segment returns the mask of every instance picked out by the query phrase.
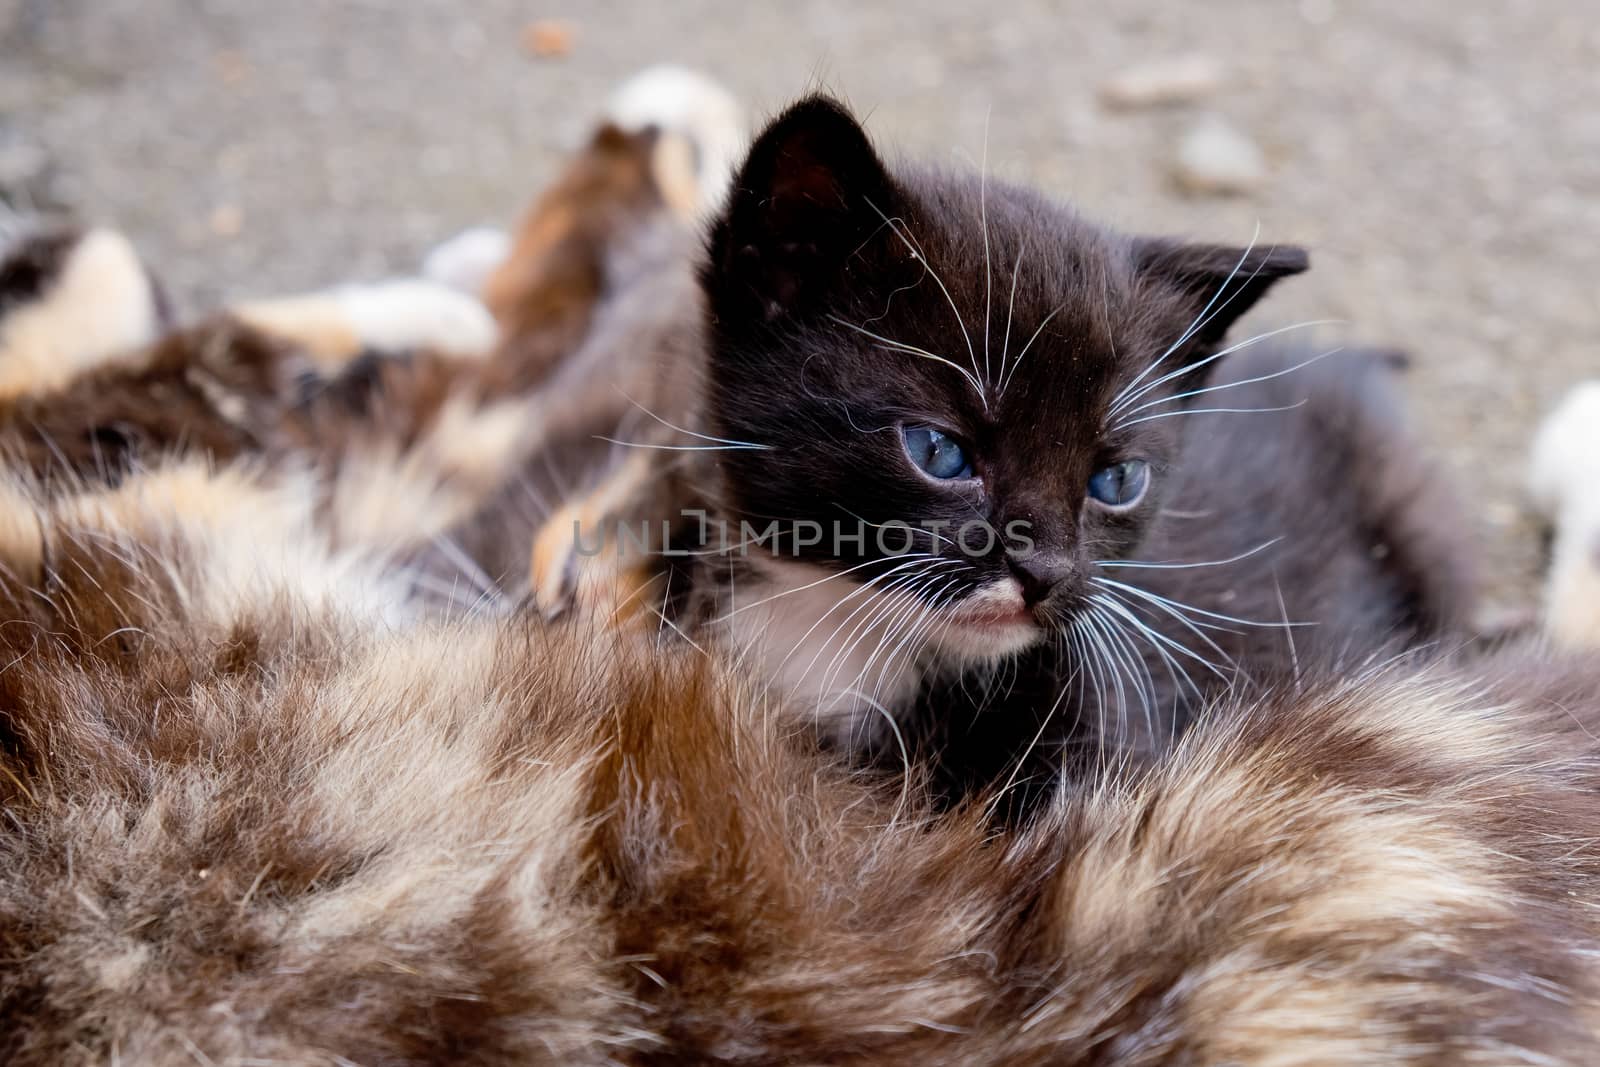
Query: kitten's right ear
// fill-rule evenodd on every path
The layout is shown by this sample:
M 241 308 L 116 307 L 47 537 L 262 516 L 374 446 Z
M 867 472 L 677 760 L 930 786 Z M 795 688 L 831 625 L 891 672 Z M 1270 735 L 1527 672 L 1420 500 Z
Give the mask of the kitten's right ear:
M 894 185 L 860 125 L 840 103 L 819 94 L 798 102 L 773 121 L 756 140 L 738 174 L 726 210 L 711 235 L 712 257 L 706 280 L 714 309 L 720 320 L 743 316 L 769 322 L 807 312 L 849 268 L 848 260 L 893 213 Z

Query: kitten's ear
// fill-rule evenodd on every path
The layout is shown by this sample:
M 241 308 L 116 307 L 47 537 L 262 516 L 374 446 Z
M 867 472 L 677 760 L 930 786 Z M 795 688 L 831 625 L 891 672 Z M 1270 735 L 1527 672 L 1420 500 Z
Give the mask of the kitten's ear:
M 893 213 L 894 186 L 860 124 L 836 101 L 821 95 L 802 99 L 774 120 L 756 140 L 736 178 L 724 215 L 711 235 L 712 257 L 706 281 L 719 318 L 744 315 L 768 322 L 810 310 L 848 268 L 847 261 Z
M 1201 346 L 1217 345 L 1233 323 L 1254 305 L 1280 279 L 1304 272 L 1309 266 L 1309 256 L 1305 249 L 1290 245 L 1243 249 L 1217 245 L 1189 244 L 1158 238 L 1140 240 L 1135 251 L 1139 270 L 1180 291 L 1192 303 L 1195 324 L 1193 338 Z

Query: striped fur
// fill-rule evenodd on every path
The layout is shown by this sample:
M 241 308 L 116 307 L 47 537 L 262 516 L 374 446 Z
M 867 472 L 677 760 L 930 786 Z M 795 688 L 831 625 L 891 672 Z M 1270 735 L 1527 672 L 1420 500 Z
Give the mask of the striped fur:
M 995 836 L 975 810 L 931 815 L 911 792 L 853 777 L 813 750 L 728 658 L 526 617 L 440 623 L 394 611 L 404 596 L 380 556 L 329 546 L 303 479 L 188 461 L 140 473 L 116 488 L 53 497 L 17 478 L 4 491 L 35 520 L 7 533 L 0 765 L 0 1057 L 9 1063 L 769 1063 L 1587 1063 L 1595 1058 L 1600 991 L 1594 725 L 1600 718 L 1593 668 L 1522 649 L 1470 667 L 1396 665 L 1320 692 L 1276 694 L 1252 707 L 1220 708 L 1149 776 L 1082 783 L 1028 830 Z

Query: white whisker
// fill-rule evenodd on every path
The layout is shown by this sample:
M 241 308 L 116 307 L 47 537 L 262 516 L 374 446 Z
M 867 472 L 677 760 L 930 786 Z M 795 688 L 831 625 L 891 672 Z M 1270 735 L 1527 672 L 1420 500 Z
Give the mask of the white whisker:
M 1146 590 L 1107 578 L 1095 576 L 1090 580 L 1105 586 L 1110 586 L 1137 596 L 1209 618 L 1240 625 L 1265 628 L 1276 628 L 1287 625 L 1293 627 L 1308 627 L 1318 625 L 1314 622 L 1297 622 L 1283 623 L 1244 619 L 1203 609 L 1166 598 Z
M 867 600 L 849 617 L 854 618 L 864 609 L 870 609 L 862 620 L 851 628 L 842 645 L 835 650 L 821 676 L 822 682 L 818 689 L 821 694 L 834 693 L 834 682 L 847 664 L 849 655 L 873 633 L 881 623 L 895 615 L 902 608 L 908 609 L 917 602 L 917 593 L 931 581 L 931 576 L 924 574 L 908 575 L 903 585 L 891 594 L 884 592 L 876 603 Z M 827 648 L 826 642 L 804 672 L 809 675 L 817 659 Z M 835 630 L 833 637 L 837 635 L 843 624 Z M 851 682 L 859 681 L 860 672 Z
M 1190 563 L 1152 562 L 1120 560 L 1093 561 L 1094 566 L 1106 568 L 1158 569 L 1187 569 L 1204 568 L 1231 564 L 1246 559 L 1282 542 L 1284 538 L 1280 536 L 1237 555 L 1226 559 Z
M 1124 410 L 1129 404 L 1134 403 L 1160 386 L 1189 374 L 1202 367 L 1266 340 L 1294 331 L 1328 325 L 1340 324 L 1344 320 L 1307 320 L 1261 333 L 1227 346 L 1200 359 L 1176 369 L 1146 384 L 1135 391 L 1121 396 L 1108 409 L 1108 418 Z
M 1268 381 L 1293 373 L 1327 358 L 1345 352 L 1344 346 L 1340 346 L 1325 351 L 1285 369 L 1251 378 L 1195 389 L 1146 402 L 1127 410 L 1129 415 L 1164 404 L 1196 396 Z M 1260 335 L 1266 337 L 1272 334 Z
M 1012 272 L 1010 291 L 1008 302 L 1006 326 L 1004 336 L 1000 363 L 1003 380 L 1009 349 L 1009 339 L 1013 318 L 1016 291 L 1020 270 L 1020 263 L 1026 248 L 1026 234 L 1024 234 Z
M 921 569 L 889 578 L 909 564 L 897 566 L 894 570 L 875 577 L 841 598 L 819 617 L 795 643 L 778 666 L 779 672 L 801 648 L 817 628 L 835 611 L 847 605 L 849 601 L 872 591 L 879 581 L 886 583 L 875 591 L 877 596 L 885 596 L 893 589 L 926 576 L 937 566 L 954 563 L 956 561 L 936 557 L 931 559 L 910 561 L 922 564 Z M 868 598 L 835 626 L 822 646 L 807 665 L 805 673 L 809 674 L 816 664 L 816 660 L 831 641 L 838 637 L 841 630 L 863 610 L 871 606 L 874 602 Z
M 997 395 L 1002 395 L 1014 376 L 1016 370 L 1034 343 L 1050 322 L 1066 305 L 1059 305 L 1048 314 L 1040 324 L 1011 365 L 1009 369 L 1003 371 L 1002 379 L 997 391 Z
M 831 572 L 819 579 L 781 592 L 735 609 L 713 620 L 713 624 L 724 622 L 738 614 L 751 609 L 760 607 L 782 597 L 807 590 L 865 568 L 883 562 L 878 559 L 872 559 L 839 571 Z M 914 558 L 908 558 L 906 562 L 893 568 L 884 575 L 879 575 L 880 579 L 901 570 L 915 562 L 937 558 L 932 553 L 917 553 Z
M 980 217 L 983 240 L 985 277 L 984 364 L 983 378 L 986 383 L 990 382 L 990 350 L 991 302 L 992 283 L 989 230 L 987 223 L 986 200 L 987 162 L 990 123 L 992 116 L 992 106 L 986 114 L 982 163 L 980 167 Z
M 1293 632 L 1294 628 L 1289 623 L 1287 609 L 1280 581 L 1275 567 L 1273 573 L 1274 585 L 1281 616 L 1283 620 L 1285 637 L 1290 656 L 1295 684 L 1298 690 L 1301 680 L 1301 667 Z
M 663 418 L 643 405 L 626 393 L 619 390 L 624 398 L 637 409 L 662 425 L 677 432 L 703 440 L 726 445 L 760 449 L 766 449 L 770 446 L 718 437 L 691 430 L 677 425 Z
M 1231 684 L 1231 680 L 1221 668 L 1193 650 L 1152 628 L 1146 628 L 1144 632 L 1152 639 L 1176 653 L 1191 659 L 1200 664 L 1225 684 Z M 1136 617 L 1127 605 L 1110 597 L 1099 601 L 1106 609 L 1130 621 L 1135 621 Z M 1221 657 L 1227 665 L 1237 671 L 1239 667 L 1226 653 L 1201 631 L 1191 625 L 1189 629 Z M 1181 623 L 1187 624 L 1187 620 L 1170 609 L 1162 608 Z
M 1201 408 L 1159 413 L 1120 423 L 1117 428 L 1121 429 L 1152 421 L 1156 421 L 1167 418 L 1190 415 L 1236 413 L 1240 414 L 1253 413 L 1272 413 L 1296 410 L 1305 406 L 1310 400 L 1302 400 L 1293 404 L 1256 408 Z
M 870 338 L 889 350 L 917 356 L 945 365 L 960 374 L 973 390 L 987 410 L 987 400 L 984 388 L 978 378 L 955 362 L 924 349 L 891 339 L 832 315 L 828 315 L 831 321 Z
M 717 445 L 673 445 L 627 441 L 604 435 L 594 435 L 594 439 L 600 440 L 618 446 L 654 450 L 687 452 L 710 451 L 769 450 L 772 446 L 740 443 Z
M 1253 250 L 1260 233 L 1259 221 L 1251 239 L 1237 262 L 1196 318 L 1180 337 L 1114 397 L 1112 403 L 1113 411 L 1140 382 L 1186 342 L 1211 319 L 1212 310 Z
M 914 240 L 903 222 L 898 226 L 868 198 L 867 203 L 885 222 L 890 224 L 891 229 L 911 253 L 914 259 L 923 265 L 940 289 L 953 313 L 960 328 L 968 351 L 974 375 L 978 372 L 975 350 L 963 318 L 948 289 L 920 246 Z M 979 394 L 987 408 L 987 398 L 980 387 Z
M 1021 753 L 1015 760 L 1012 772 L 996 795 L 996 799 L 1002 798 L 1012 789 L 1028 759 L 1039 743 L 1065 698 L 1072 676 L 1062 686 L 1055 700 L 1041 720 L 1039 727 Z M 1075 662 L 1074 675 L 1082 678 L 1082 672 Z

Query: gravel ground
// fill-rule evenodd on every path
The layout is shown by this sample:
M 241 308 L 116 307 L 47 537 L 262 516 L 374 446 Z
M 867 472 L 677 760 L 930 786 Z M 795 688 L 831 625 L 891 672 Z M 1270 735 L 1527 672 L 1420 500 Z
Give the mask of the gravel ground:
M 1013 0 L 994 14 L 951 0 L 895 5 L 840 0 L 804 5 L 690 2 L 659 4 L 549 0 L 0 0 L 0 182 L 130 232 L 184 306 L 412 270 L 428 246 L 470 224 L 510 221 L 620 80 L 645 65 L 672 60 L 715 73 L 764 113 L 810 86 L 831 87 L 865 110 L 878 137 L 905 150 L 977 161 L 986 153 L 991 172 L 1042 184 L 1121 226 L 1246 242 L 1259 223 L 1265 238 L 1305 242 L 1317 252 L 1314 273 L 1285 286 L 1254 320 L 1263 327 L 1317 317 L 1346 320 L 1328 334 L 1399 344 L 1417 356 L 1409 384 L 1419 420 L 1459 474 L 1485 543 L 1493 604 L 1514 612 L 1531 605 L 1539 542 L 1519 499 L 1525 444 L 1534 421 L 1573 380 L 1599 374 L 1600 26 L 1591 0 L 1509 0 L 1501 4 L 1390 0 L 1122 0 L 1118 4 Z M 1265 159 L 1265 180 L 1250 196 L 1216 197 L 1182 192 L 1173 166 L 1188 132 L 1219 117 L 1256 144 Z M 1222 65 L 1223 85 L 1205 98 L 1160 108 L 1111 110 L 1098 99 L 1103 82 L 1137 65 L 1198 53 Z M 555 20 L 554 43 L 564 55 L 534 55 L 531 24 Z

